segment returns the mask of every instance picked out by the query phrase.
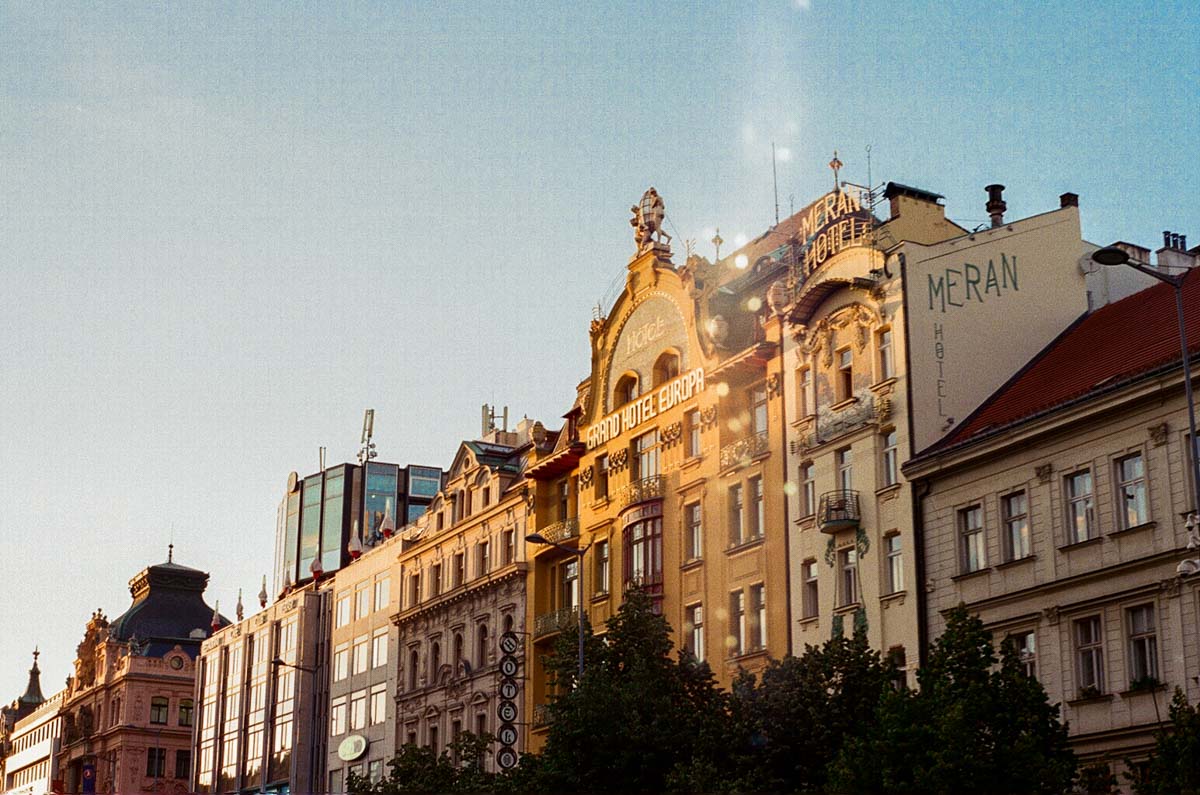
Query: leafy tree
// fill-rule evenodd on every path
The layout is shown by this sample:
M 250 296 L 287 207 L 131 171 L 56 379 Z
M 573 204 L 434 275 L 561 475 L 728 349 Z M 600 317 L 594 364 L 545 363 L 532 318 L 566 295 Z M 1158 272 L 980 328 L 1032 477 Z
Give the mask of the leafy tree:
M 873 727 L 846 743 L 832 766 L 832 781 L 839 789 L 858 792 L 999 793 L 1063 793 L 1069 789 L 1075 774 L 1075 758 L 1067 743 L 1067 729 L 1059 720 L 1059 706 L 1049 704 L 1039 681 L 1025 674 L 1014 646 L 1006 642 L 998 660 L 982 622 L 960 606 L 949 614 L 945 633 L 934 643 L 927 663 L 918 673 L 919 691 L 886 693 L 879 705 Z
M 367 777 L 350 774 L 347 783 L 347 791 L 353 795 L 398 795 L 402 793 L 483 793 L 492 791 L 495 775 L 485 772 L 483 762 L 494 739 L 489 733 L 478 736 L 466 731 L 450 744 L 445 752 L 438 754 L 430 748 L 406 744 L 389 763 L 389 775 L 373 785 Z M 457 758 L 461 761 L 456 765 L 451 758 Z
M 1200 705 L 1190 706 L 1182 689 L 1176 688 L 1169 708 L 1170 726 L 1158 732 L 1154 754 L 1151 760 L 1144 780 L 1138 781 L 1134 777 L 1126 775 L 1134 782 L 1134 791 L 1140 795 L 1177 795 L 1200 792 Z
M 1103 762 L 1096 762 L 1080 769 L 1078 775 L 1075 791 L 1081 795 L 1115 795 L 1118 791 L 1118 782 L 1116 776 L 1111 771 L 1109 765 Z
M 673 659 L 669 623 L 654 611 L 650 600 L 640 589 L 629 592 L 618 613 L 609 619 L 604 639 L 595 638 L 585 626 L 585 670 L 581 679 L 576 673 L 576 633 L 563 631 L 546 666 L 560 694 L 549 705 L 550 725 L 542 758 L 528 764 L 536 770 L 534 790 L 569 792 L 661 792 L 692 764 L 693 757 L 720 759 L 719 751 L 725 740 L 727 695 L 718 689 L 707 665 L 695 662 L 686 652 Z

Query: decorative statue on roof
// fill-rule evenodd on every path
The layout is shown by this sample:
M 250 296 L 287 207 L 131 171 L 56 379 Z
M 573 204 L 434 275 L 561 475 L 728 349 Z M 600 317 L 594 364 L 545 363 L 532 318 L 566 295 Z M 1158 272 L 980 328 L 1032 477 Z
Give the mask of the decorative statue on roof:
M 635 229 L 635 241 L 638 246 L 638 253 L 645 251 L 653 245 L 657 235 L 657 242 L 669 244 L 671 239 L 662 229 L 662 225 L 665 215 L 665 208 L 664 203 L 654 187 L 650 187 L 643 195 L 639 204 L 630 208 L 633 215 L 629 222 Z

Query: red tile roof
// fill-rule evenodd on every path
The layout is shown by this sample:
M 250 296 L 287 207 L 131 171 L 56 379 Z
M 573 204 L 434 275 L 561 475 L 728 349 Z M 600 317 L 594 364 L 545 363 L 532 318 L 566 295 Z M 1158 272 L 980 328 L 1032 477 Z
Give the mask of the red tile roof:
M 944 439 L 928 449 L 930 453 L 960 444 L 989 431 L 1001 429 L 1165 366 L 1178 366 L 1181 354 L 1173 286 L 1159 284 L 1085 315 L 1072 325 Z M 1200 350 L 1200 277 L 1190 271 L 1184 282 L 1184 310 L 1190 352 L 1194 355 Z

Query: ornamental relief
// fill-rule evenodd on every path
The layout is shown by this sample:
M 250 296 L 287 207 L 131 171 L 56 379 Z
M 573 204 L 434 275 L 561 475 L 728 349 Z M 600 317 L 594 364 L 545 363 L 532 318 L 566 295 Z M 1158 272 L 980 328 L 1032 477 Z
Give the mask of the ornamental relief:
M 871 330 L 881 324 L 881 319 L 878 313 L 860 303 L 855 303 L 837 310 L 827 317 L 820 320 L 812 327 L 802 327 L 793 336 L 806 355 L 810 356 L 819 352 L 823 366 L 827 368 L 832 367 L 835 344 L 835 335 L 839 339 L 848 334 L 848 341 L 852 341 L 857 351 L 861 353 L 865 350 L 870 340 Z

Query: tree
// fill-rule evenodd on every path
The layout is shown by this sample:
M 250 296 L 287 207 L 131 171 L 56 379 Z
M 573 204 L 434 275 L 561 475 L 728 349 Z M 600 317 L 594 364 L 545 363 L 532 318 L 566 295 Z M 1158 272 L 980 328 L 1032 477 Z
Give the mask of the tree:
M 1158 732 L 1155 749 L 1144 779 L 1140 782 L 1127 774 L 1134 782 L 1134 791 L 1140 795 L 1175 795 L 1200 792 L 1200 705 L 1193 706 L 1189 704 L 1183 691 L 1176 687 L 1169 710 L 1170 726 Z
M 918 671 L 919 691 L 888 693 L 881 699 L 873 727 L 846 743 L 832 767 L 832 782 L 840 789 L 859 792 L 1000 793 L 1061 793 L 1069 790 L 1075 775 L 1075 758 L 1067 743 L 1067 728 L 1060 722 L 1058 705 L 1050 705 L 1039 682 L 1025 673 L 1013 644 L 1004 643 L 998 660 L 983 623 L 960 606 L 949 613 L 945 632 L 932 646 L 927 664 Z
M 549 705 L 550 723 L 546 745 L 540 759 L 528 763 L 536 772 L 536 787 L 539 791 L 638 792 L 661 792 L 696 758 L 716 758 L 725 737 L 728 695 L 718 689 L 708 668 L 684 653 L 673 659 L 669 624 L 654 611 L 649 597 L 639 590 L 629 592 L 618 613 L 608 620 L 604 639 L 595 638 L 585 626 L 585 672 L 579 679 L 576 668 L 576 634 L 566 630 L 560 636 L 546 667 L 559 694 Z
M 483 762 L 494 739 L 489 733 L 477 736 L 465 731 L 450 744 L 445 752 L 438 754 L 430 748 L 406 744 L 389 763 L 389 775 L 374 784 L 366 777 L 350 774 L 347 783 L 347 791 L 353 795 L 398 795 L 402 793 L 483 793 L 492 791 L 495 775 L 485 772 Z M 460 760 L 458 764 L 452 763 L 452 757 Z

